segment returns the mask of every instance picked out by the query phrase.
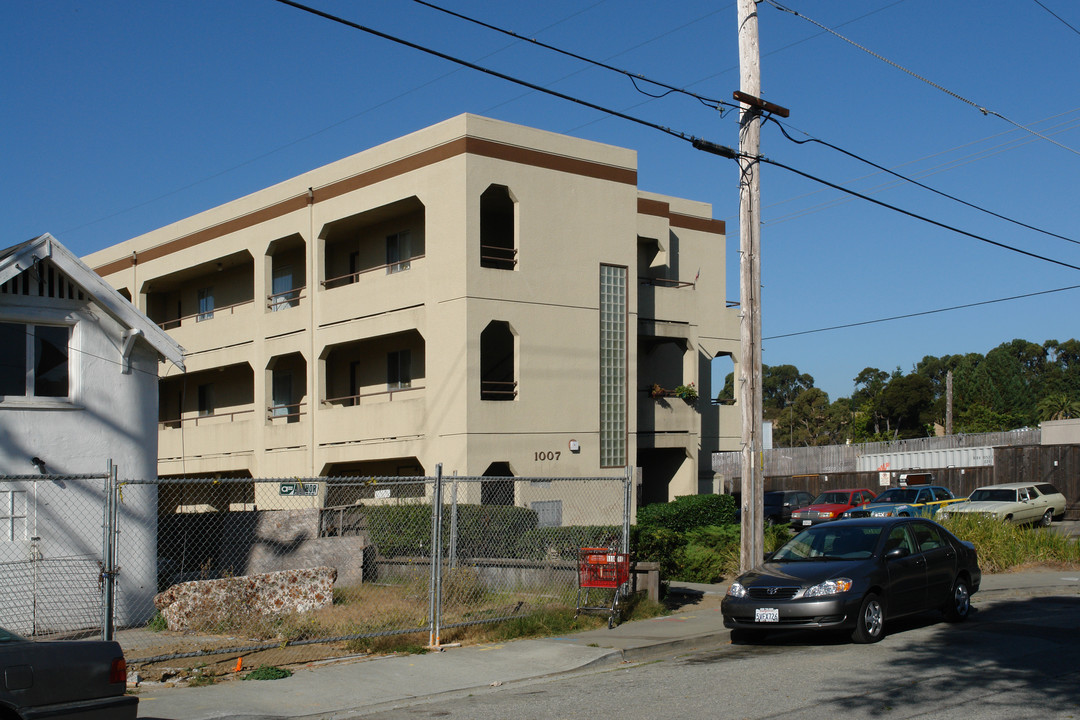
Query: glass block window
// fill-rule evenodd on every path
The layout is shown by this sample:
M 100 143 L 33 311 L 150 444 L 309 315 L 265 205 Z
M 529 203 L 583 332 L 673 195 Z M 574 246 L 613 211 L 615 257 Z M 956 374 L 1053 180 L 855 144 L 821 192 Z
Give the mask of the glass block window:
M 602 467 L 613 467 L 626 466 L 627 459 L 627 267 L 600 265 L 600 459 Z

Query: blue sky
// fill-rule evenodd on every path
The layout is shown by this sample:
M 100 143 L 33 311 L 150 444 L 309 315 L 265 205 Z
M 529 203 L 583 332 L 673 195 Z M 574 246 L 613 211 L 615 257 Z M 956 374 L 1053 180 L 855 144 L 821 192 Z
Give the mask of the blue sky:
M 726 297 L 738 300 L 738 176 L 735 164 L 652 129 L 522 88 L 268 0 L 164 2 L 43 0 L 0 5 L 2 180 L 0 203 L 8 245 L 50 231 L 74 251 L 84 255 L 465 111 L 635 149 L 641 189 L 712 202 L 715 217 L 728 222 Z M 1021 227 L 900 182 L 827 147 L 791 143 L 771 123 L 762 130 L 762 153 L 773 160 L 986 239 L 1080 267 L 1080 32 L 1080 8 L 1068 0 L 869 0 L 857 3 L 787 0 L 782 3 L 921 77 L 917 78 L 767 2 L 759 5 L 763 97 L 792 110 L 787 126 L 793 137 L 821 139 L 981 207 L 1067 239 Z M 1080 285 L 1080 271 L 989 244 L 853 198 L 777 167 L 762 168 L 763 362 L 795 365 L 835 399 L 853 392 L 853 378 L 865 367 L 910 371 L 923 356 L 987 351 L 1016 337 L 1038 342 L 1076 337 L 1077 290 L 825 332 L 809 331 Z M 729 99 L 739 85 L 735 2 L 699 0 L 663 4 L 636 0 L 525 3 L 443 0 L 445 8 L 712 98 Z M 311 0 L 312 5 L 364 25 L 715 143 L 737 146 L 737 119 L 685 96 L 647 97 L 624 77 L 455 19 L 411 0 Z

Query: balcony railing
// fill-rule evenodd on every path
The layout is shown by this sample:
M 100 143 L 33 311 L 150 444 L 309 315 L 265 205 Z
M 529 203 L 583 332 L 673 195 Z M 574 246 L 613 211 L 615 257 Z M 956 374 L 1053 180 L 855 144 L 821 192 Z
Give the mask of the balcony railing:
M 499 246 L 480 245 L 481 255 L 481 266 L 498 269 L 513 269 L 517 263 L 517 256 L 518 252 L 517 248 L 511 248 Z
M 425 389 L 424 386 L 415 386 L 411 387 L 394 388 L 384 391 L 337 397 L 324 399 L 321 404 L 328 405 L 338 405 L 346 407 L 353 407 L 361 404 L 361 400 L 364 399 L 387 397 L 389 401 L 394 401 L 394 395 L 404 393 Z
M 178 429 L 184 426 L 192 426 L 196 427 L 202 424 L 217 424 L 223 420 L 229 422 L 236 421 L 237 416 L 245 415 L 254 413 L 254 409 L 246 409 L 231 412 L 217 413 L 159 421 L 159 429 Z
M 184 322 L 194 319 L 198 322 L 203 322 L 213 319 L 217 314 L 222 313 L 234 314 L 237 308 L 254 303 L 254 300 L 246 300 L 235 304 L 217 307 L 211 310 L 202 311 L 178 318 L 157 323 L 159 327 L 165 330 L 174 329 L 181 326 Z
M 303 291 L 306 287 L 303 286 L 293 289 L 272 294 L 267 296 L 267 308 L 274 312 L 298 306 L 300 300 L 304 298 Z
M 331 278 L 320 282 L 325 289 L 332 289 L 352 284 L 358 282 L 360 276 L 367 274 L 381 271 L 385 274 L 390 274 L 409 269 L 411 262 L 426 257 L 422 254 L 412 256 L 405 260 L 376 266 L 359 271 Z
M 681 281 L 672 279 L 655 277 L 644 277 L 639 277 L 640 284 L 658 287 L 683 288 L 688 287 L 696 287 L 696 282 Z
M 287 423 L 298 422 L 300 417 L 307 414 L 304 410 L 306 403 L 301 402 L 299 403 L 272 405 L 267 408 L 267 418 L 268 422 L 283 421 Z
M 513 400 L 518 394 L 517 389 L 518 385 L 517 381 L 487 381 L 481 380 L 481 400 L 489 400 L 500 401 Z

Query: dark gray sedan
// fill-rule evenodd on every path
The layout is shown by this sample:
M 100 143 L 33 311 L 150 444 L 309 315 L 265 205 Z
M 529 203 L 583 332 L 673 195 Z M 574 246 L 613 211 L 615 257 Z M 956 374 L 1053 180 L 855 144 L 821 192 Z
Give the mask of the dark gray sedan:
M 0 717 L 18 720 L 33 720 L 37 718 L 84 720 L 134 720 L 137 716 L 138 698 L 126 695 L 126 664 L 120 646 L 114 642 L 92 641 L 59 641 L 33 642 L 0 627 Z
M 928 610 L 941 609 L 949 622 L 960 622 L 969 616 L 971 595 L 978 591 L 982 578 L 973 544 L 958 539 L 935 522 L 920 518 L 891 517 L 842 520 L 809 528 L 799 533 L 757 567 L 733 580 L 722 604 L 723 623 L 737 635 L 749 636 L 776 629 L 850 629 L 855 643 L 876 642 L 883 637 L 886 620 Z

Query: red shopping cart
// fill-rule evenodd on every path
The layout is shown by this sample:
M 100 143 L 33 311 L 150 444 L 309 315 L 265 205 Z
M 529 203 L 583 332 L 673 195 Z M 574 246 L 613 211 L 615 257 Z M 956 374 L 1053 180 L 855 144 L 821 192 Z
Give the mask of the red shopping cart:
M 617 552 L 610 548 L 582 547 L 579 552 L 577 605 L 575 617 L 583 612 L 603 613 L 608 615 L 608 627 L 613 629 L 618 613 L 619 602 L 625 585 L 629 584 L 629 554 Z M 590 590 L 611 590 L 612 596 L 611 605 L 588 605 Z

